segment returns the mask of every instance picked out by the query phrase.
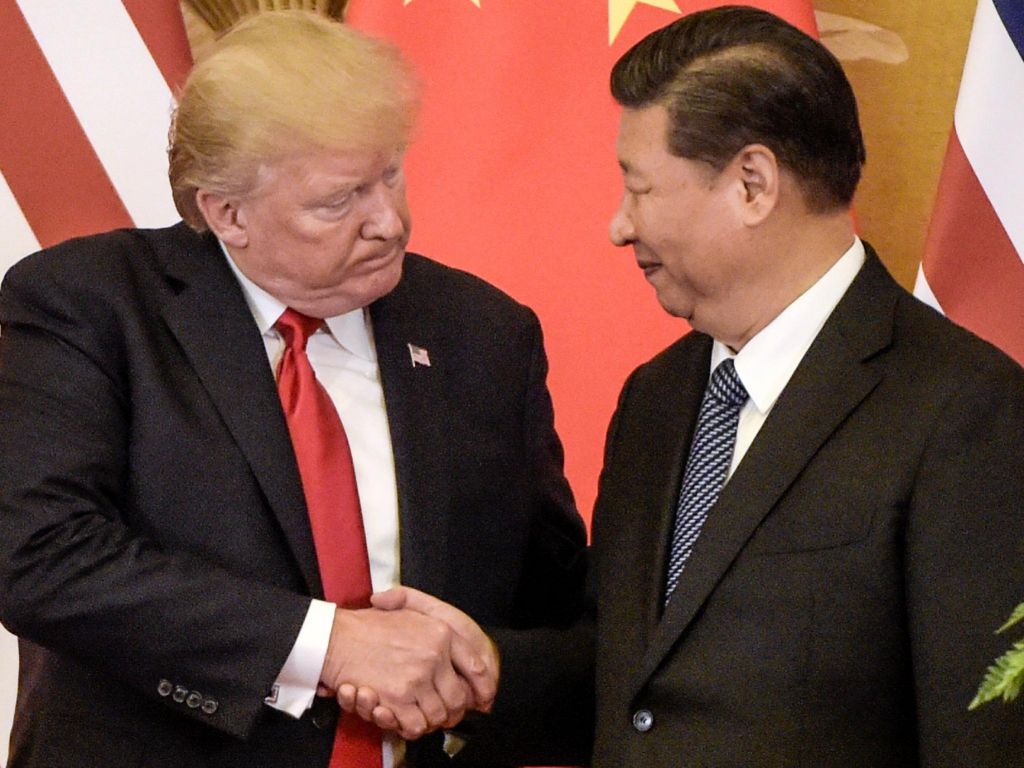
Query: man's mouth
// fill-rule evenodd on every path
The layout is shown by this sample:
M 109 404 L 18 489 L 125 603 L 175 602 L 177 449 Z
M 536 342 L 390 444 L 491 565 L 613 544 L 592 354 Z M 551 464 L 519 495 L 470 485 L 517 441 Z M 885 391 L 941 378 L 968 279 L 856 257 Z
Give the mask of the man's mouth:
M 375 253 L 366 260 L 371 263 L 379 264 L 392 261 L 404 254 L 404 242 L 398 241 L 389 248 L 383 249 Z
M 648 277 L 658 270 L 662 266 L 659 262 L 647 260 L 637 260 L 638 266 L 644 273 Z

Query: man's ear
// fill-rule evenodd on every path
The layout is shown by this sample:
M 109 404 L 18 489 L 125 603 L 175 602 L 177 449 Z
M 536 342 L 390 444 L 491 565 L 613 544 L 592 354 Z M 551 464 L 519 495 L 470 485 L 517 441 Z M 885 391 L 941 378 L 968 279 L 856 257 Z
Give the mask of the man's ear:
M 780 168 L 775 154 L 766 146 L 759 144 L 752 144 L 746 146 L 737 153 L 732 162 L 735 175 L 739 182 L 739 204 L 741 219 L 746 226 L 756 226 L 765 220 L 779 203 L 780 183 Z
M 245 225 L 245 217 L 241 213 L 237 200 L 209 190 L 199 189 L 196 193 L 196 203 L 211 231 L 223 242 L 228 245 L 240 248 L 246 247 L 248 243 L 248 235 Z

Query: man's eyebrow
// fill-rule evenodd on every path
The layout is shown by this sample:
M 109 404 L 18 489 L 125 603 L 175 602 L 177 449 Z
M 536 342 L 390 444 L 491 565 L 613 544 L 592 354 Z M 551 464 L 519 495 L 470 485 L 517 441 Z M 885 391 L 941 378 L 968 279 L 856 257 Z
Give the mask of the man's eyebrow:
M 325 187 L 317 197 L 326 198 L 346 195 L 361 186 L 360 180 L 350 180 L 348 181 L 339 181 L 336 183 L 332 183 L 330 187 Z

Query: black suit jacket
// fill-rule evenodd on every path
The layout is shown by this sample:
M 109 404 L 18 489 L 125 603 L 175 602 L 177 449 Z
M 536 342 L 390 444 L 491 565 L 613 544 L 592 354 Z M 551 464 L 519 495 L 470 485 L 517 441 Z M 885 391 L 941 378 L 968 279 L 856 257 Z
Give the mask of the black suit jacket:
M 869 249 L 869 259 L 804 358 L 713 508 L 664 616 L 661 610 L 668 544 L 682 474 L 709 369 L 711 338 L 693 332 L 636 371 L 626 384 L 610 429 L 594 522 L 593 571 L 598 592 L 595 766 L 843 766 L 1008 766 L 1024 755 L 1024 709 L 995 703 L 970 714 L 966 709 L 987 666 L 1010 642 L 992 634 L 1024 592 L 1024 373 L 1014 362 L 927 308 L 898 287 Z
M 327 763 L 338 707 L 322 700 L 298 722 L 261 703 L 293 643 L 310 600 L 323 594 L 294 455 L 261 339 L 240 289 L 215 241 L 179 226 L 164 230 L 128 230 L 69 242 L 28 258 L 8 272 L 0 299 L 0 604 L 4 625 L 22 638 L 20 682 L 9 766 L 315 766 Z M 402 581 L 454 603 L 488 626 L 527 626 L 567 621 L 580 606 L 584 532 L 562 472 L 562 453 L 554 431 L 540 328 L 533 313 L 476 278 L 409 254 L 399 287 L 370 307 L 394 453 L 399 501 Z M 428 349 L 431 366 L 412 366 L 408 343 Z M 410 744 L 411 761 L 428 765 L 433 754 Z

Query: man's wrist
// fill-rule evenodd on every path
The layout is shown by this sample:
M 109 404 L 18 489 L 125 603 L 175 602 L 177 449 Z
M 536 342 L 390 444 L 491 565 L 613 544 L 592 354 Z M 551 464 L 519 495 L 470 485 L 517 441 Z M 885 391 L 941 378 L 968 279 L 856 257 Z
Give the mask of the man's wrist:
M 314 599 L 310 605 L 295 642 L 265 701 L 267 705 L 298 718 L 312 705 L 321 676 L 330 640 L 336 606 L 332 603 Z

